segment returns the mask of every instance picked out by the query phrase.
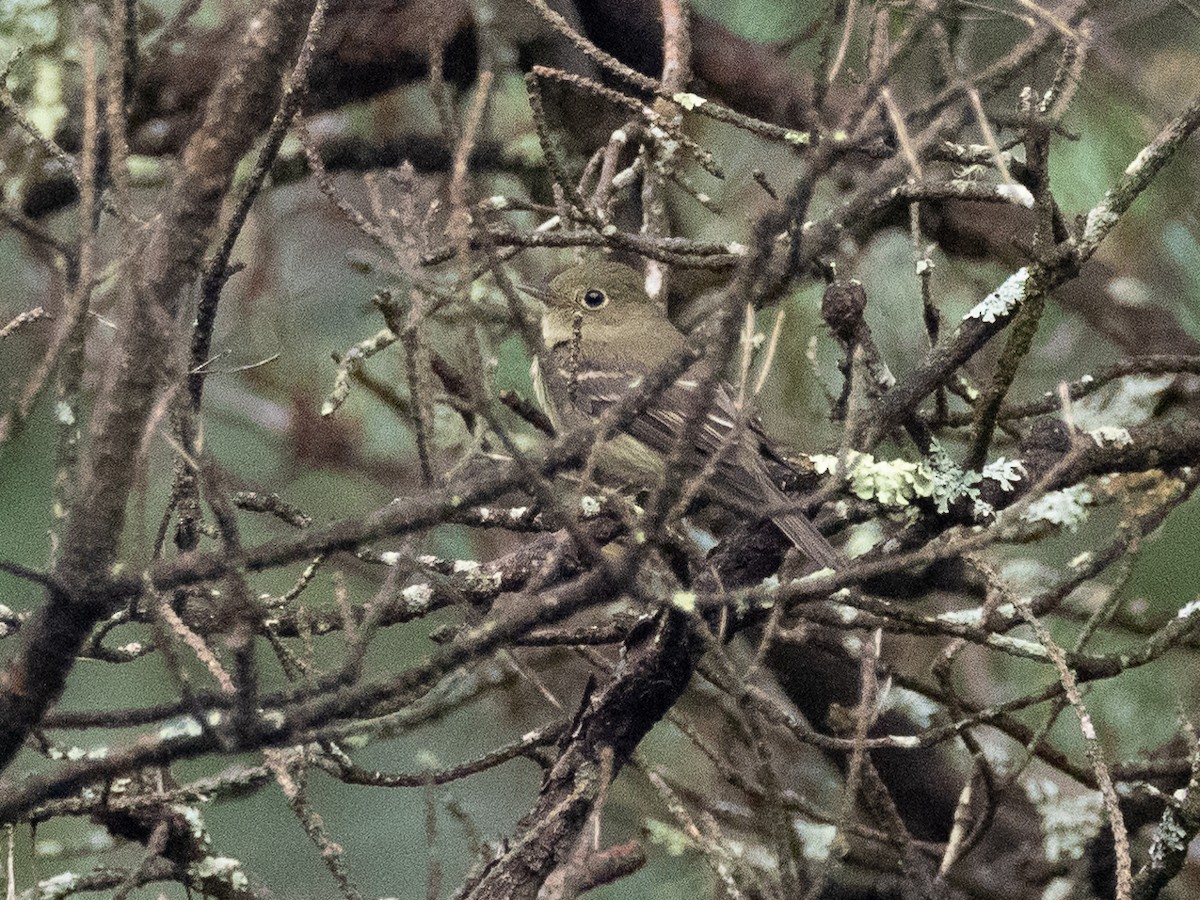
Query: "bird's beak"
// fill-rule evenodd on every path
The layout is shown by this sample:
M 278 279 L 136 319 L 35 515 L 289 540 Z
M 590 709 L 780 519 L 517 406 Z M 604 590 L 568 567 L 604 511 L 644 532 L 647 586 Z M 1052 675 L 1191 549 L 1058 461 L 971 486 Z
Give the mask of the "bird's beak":
M 516 284 L 518 290 L 534 298 L 544 304 L 549 304 L 551 300 L 551 293 L 547 288 L 528 284 Z

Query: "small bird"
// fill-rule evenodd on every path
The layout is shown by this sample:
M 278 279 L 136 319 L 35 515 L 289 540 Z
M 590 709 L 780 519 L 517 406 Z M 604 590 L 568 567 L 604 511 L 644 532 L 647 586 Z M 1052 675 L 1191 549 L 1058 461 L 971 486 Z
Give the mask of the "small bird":
M 598 260 L 571 267 L 553 278 L 546 289 L 525 289 L 543 302 L 542 331 L 548 372 L 535 359 L 531 371 L 537 400 L 560 432 L 595 421 L 652 372 L 683 353 L 685 338 L 645 291 L 640 273 L 617 262 Z M 727 384 L 717 383 L 701 426 L 694 430 L 694 443 L 681 457 L 689 470 L 698 473 L 715 454 L 720 455 L 705 488 L 705 497 L 741 510 L 784 508 L 790 501 L 770 476 L 764 456 L 777 460 L 760 425 L 753 418 L 738 428 L 739 413 Z M 606 478 L 628 485 L 656 485 L 665 474 L 666 458 L 677 452 L 677 442 L 712 367 L 702 359 L 641 409 L 623 433 L 608 441 L 599 454 L 599 468 Z M 803 513 L 784 512 L 772 515 L 774 525 L 813 562 L 836 569 L 843 562 L 839 554 Z

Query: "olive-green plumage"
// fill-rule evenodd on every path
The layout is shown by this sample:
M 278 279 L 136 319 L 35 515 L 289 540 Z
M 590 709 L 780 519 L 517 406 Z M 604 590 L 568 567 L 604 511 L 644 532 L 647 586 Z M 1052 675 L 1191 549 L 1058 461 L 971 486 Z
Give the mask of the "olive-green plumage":
M 532 375 L 538 399 L 557 428 L 568 429 L 594 420 L 622 399 L 645 376 L 681 354 L 686 339 L 646 293 L 638 271 L 610 261 L 590 261 L 566 270 L 552 279 L 547 290 L 535 292 L 544 304 L 542 331 L 547 372 L 535 361 Z M 747 510 L 786 506 L 788 499 L 769 476 L 762 454 L 769 451 L 765 435 L 754 421 L 737 428 L 738 411 L 725 384 L 718 384 L 694 441 L 683 455 L 684 464 L 697 472 L 716 455 L 720 455 L 705 492 L 711 499 Z M 711 368 L 701 360 L 639 412 L 624 434 L 606 443 L 599 454 L 599 466 L 605 477 L 626 485 L 653 485 L 663 477 L 666 457 L 677 451 L 677 444 Z M 805 517 L 797 513 L 781 513 L 771 520 L 808 558 L 827 566 L 838 566 L 841 557 Z

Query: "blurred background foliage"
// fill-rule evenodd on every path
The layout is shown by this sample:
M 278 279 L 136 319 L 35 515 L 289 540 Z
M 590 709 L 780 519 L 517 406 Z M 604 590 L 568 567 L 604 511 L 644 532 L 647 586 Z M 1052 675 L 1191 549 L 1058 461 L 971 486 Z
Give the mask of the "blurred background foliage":
M 359 388 L 331 420 L 318 414 L 335 375 L 332 358 L 382 326 L 370 297 L 396 283 L 361 263 L 373 250 L 309 182 L 278 185 L 258 202 L 235 254 L 247 267 L 231 281 L 222 306 L 206 403 L 204 446 L 243 487 L 272 489 L 322 522 L 376 508 L 417 485 L 414 444 L 407 422 Z M 1200 24 L 1190 3 L 1119 3 L 1100 8 L 1101 30 L 1066 125 L 1076 138 L 1055 137 L 1052 157 L 1053 190 L 1069 217 L 1092 206 L 1198 81 Z M 470 838 L 446 810 L 460 807 L 463 818 L 500 835 L 529 807 L 539 784 L 538 768 L 521 760 L 444 790 L 366 790 L 314 776 L 312 798 L 368 895 L 417 896 L 426 890 L 426 802 L 443 810 L 436 839 L 445 885 L 459 883 L 469 861 Z M 1128 302 L 1166 305 L 1199 339 L 1200 255 L 1196 182 L 1200 160 L 1193 143 L 1135 206 L 1101 253 L 1122 276 Z M 787 323 L 762 410 L 775 435 L 804 451 L 827 450 L 837 433 L 825 417 L 825 391 L 837 391 L 837 347 L 817 322 L 820 287 L 807 284 L 780 304 Z M 413 772 L 463 761 L 537 726 L 556 711 L 500 660 L 491 675 L 512 685 L 510 692 L 485 693 L 435 728 L 398 734 L 363 751 L 362 765 Z M 335 890 L 277 791 L 268 790 L 203 810 L 221 852 L 236 857 L 280 897 L 324 898 Z M 796 157 L 733 128 L 698 119 L 688 125 L 730 173 L 723 182 L 695 175 L 724 211 L 716 217 L 680 193 L 671 210 L 679 234 L 740 242 L 766 198 L 748 173 L 755 166 L 776 186 L 795 177 Z M 0 557 L 38 569 L 50 557 L 53 399 L 47 395 L 0 453 Z M 9 70 L 8 87 L 25 105 L 35 125 L 49 135 L 66 113 L 79 50 L 60 28 L 60 3 L 8 0 L 0 5 L 0 56 L 23 50 Z M 1196 710 L 1195 674 L 1176 657 L 1091 690 L 1088 700 L 1106 742 L 1120 759 L 1157 745 L 1176 730 L 1175 710 Z M 840 254 L 844 273 L 862 279 L 870 299 L 868 317 L 896 373 L 912 368 L 925 350 L 908 231 L 897 228 Z M 1194 501 L 1175 515 L 1113 588 L 1128 597 L 1114 631 L 1150 629 L 1198 594 L 1200 513 Z M 1118 353 L 1073 316 L 1051 306 L 1013 395 L 1025 399 L 1106 364 Z M 177 685 L 156 654 L 119 667 L 84 661 L 61 704 L 68 709 L 140 706 L 174 697 Z M 426 85 L 419 83 L 313 119 L 313 131 L 371 135 L 383 139 L 401 132 L 440 135 Z M 41 853 L 32 853 L 29 828 L 16 831 L 16 884 L 23 887 L 65 868 L 82 870 L 115 857 L 93 853 L 103 829 L 85 822 L 56 820 L 36 830 Z M 823 3 L 697 0 L 695 8 L 755 42 L 790 42 L 827 11 Z M 0 322 L 54 297 L 61 278 L 13 232 L 0 233 Z M 595 897 L 691 897 L 712 891 L 709 873 L 666 838 L 649 849 L 657 863 Z M 935 247 L 935 292 L 948 322 L 954 322 L 1014 268 L 948 256 Z M 170 482 L 172 447 L 155 439 L 127 540 L 131 557 L 147 559 Z M 491 133 L 514 158 L 535 146 L 523 81 L 500 78 L 491 103 Z M 995 4 L 958 4 L 978 57 L 988 58 L 1021 33 L 1021 4 L 1000 0 Z M 656 803 L 641 773 L 629 772 L 610 798 L 604 836 L 611 842 L 646 833 L 645 815 Z M 641 752 L 699 789 L 714 777 L 693 745 L 663 722 Z M 0 342 L 0 385 L 16 392 L 45 349 L 52 323 L 43 320 Z M 496 383 L 529 396 L 528 359 L 518 340 L 481 328 Z M 414 551 L 453 558 L 488 558 L 504 550 L 504 539 L 447 526 Z M 382 635 L 370 654 L 370 666 L 392 671 L 428 650 L 428 621 Z M 1064 538 L 1010 553 L 1012 570 L 1032 588 L 1080 544 Z M 12 201 L 40 160 L 39 151 L 13 128 L 2 137 L 3 180 Z M 478 192 L 545 198 L 544 173 L 478 172 Z M 980 655 L 979 686 L 1045 677 L 1044 670 Z M 443 455 L 461 453 L 471 438 L 453 413 L 440 407 L 437 433 Z M 19 612 L 41 602 L 36 587 L 0 573 L 0 602 Z M 369 362 L 370 374 L 404 392 L 403 358 L 399 344 Z M 528 281 L 570 262 L 569 251 L 525 253 L 515 265 Z M 379 574 L 353 563 L 341 567 L 358 602 L 378 591 Z M 103 359 L 111 328 L 104 316 L 110 282 L 99 285 L 92 355 Z M 551 690 L 574 666 L 548 651 L 531 653 Z M 255 545 L 280 531 L 269 518 L 244 517 L 244 542 Z M 1065 751 L 1080 752 L 1076 724 L 1065 715 L 1051 736 Z M 73 239 L 77 212 L 70 207 L 42 223 L 66 240 Z M 295 573 L 280 570 L 258 577 L 257 589 L 282 593 Z M 146 158 L 135 169 L 149 183 L 167 176 L 170 165 Z M 337 178 L 344 195 L 366 206 L 359 175 Z M 816 49 L 810 38 L 791 50 L 797 68 L 811 67 Z M 443 174 L 422 174 L 420 191 L 429 199 L 443 190 Z M 338 659 L 340 640 L 316 640 L 316 661 Z M 89 748 L 102 746 L 117 735 L 99 729 L 78 736 Z M 214 770 L 207 760 L 178 766 L 179 780 Z M 332 597 L 331 568 L 320 574 L 310 597 Z M 861 78 L 862 47 L 851 48 L 846 78 Z M 1100 518 L 1083 526 L 1099 543 L 1113 524 Z M 199 22 L 219 22 L 226 4 L 205 4 Z M 1081 595 L 1071 603 L 1083 616 L 1101 598 Z M 1109 395 L 1106 414 L 1124 402 L 1136 416 L 1136 399 Z M 168 4 L 142 3 L 145 15 L 169 16 Z M 438 349 L 462 359 L 452 335 Z M 1065 616 L 1055 626 L 1066 641 L 1073 624 Z M 131 847 L 122 861 L 136 866 L 142 848 Z M 461 108 L 472 98 L 468 87 L 456 99 Z M 778 311 L 761 314 L 766 329 Z

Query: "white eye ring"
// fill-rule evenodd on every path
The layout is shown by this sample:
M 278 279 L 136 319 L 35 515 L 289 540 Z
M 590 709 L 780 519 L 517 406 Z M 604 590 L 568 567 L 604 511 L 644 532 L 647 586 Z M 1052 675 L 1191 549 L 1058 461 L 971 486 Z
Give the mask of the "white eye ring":
M 585 308 L 591 310 L 597 310 L 605 306 L 608 301 L 608 297 L 603 290 L 595 288 L 588 288 L 580 295 L 580 304 Z

